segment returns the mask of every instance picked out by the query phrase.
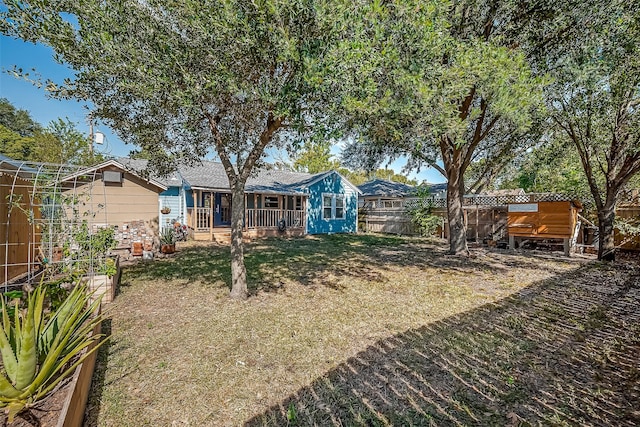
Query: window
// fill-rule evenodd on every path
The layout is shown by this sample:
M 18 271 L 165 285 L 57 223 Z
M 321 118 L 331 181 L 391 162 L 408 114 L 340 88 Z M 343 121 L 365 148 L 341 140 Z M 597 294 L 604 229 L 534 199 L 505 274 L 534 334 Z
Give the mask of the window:
M 325 195 L 324 197 L 323 195 L 323 219 L 331 219 L 332 217 L 332 202 L 333 198 L 329 195 Z
M 278 197 L 279 196 L 264 196 L 264 204 L 265 208 L 271 208 L 271 209 L 275 208 L 275 209 L 279 208 Z
M 338 219 L 344 219 L 344 196 L 342 195 L 338 195 L 336 196 L 335 197 L 335 218 Z
M 345 219 L 345 195 L 340 195 L 332 194 L 330 195 L 323 195 L 323 219 L 327 220 L 334 219 Z

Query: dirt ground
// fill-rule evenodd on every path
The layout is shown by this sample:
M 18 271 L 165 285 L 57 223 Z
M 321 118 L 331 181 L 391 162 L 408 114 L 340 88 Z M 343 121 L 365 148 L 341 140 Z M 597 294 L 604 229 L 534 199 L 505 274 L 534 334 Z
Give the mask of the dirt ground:
M 107 311 L 106 330 L 113 339 L 101 351 L 86 417 L 87 426 L 255 426 L 310 425 L 361 426 L 394 425 L 640 425 L 640 268 L 629 260 L 613 265 L 600 264 L 587 257 L 566 258 L 552 254 L 473 249 L 471 258 L 448 256 L 440 241 L 378 236 L 327 236 L 298 239 L 272 239 L 247 246 L 247 264 L 251 297 L 245 303 L 228 300 L 229 267 L 228 248 L 209 245 L 183 246 L 175 257 L 127 267 L 119 295 Z

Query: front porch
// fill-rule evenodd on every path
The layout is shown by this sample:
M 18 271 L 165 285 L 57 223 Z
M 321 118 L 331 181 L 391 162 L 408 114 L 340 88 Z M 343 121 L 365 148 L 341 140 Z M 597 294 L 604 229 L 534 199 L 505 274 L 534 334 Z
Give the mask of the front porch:
M 304 235 L 306 228 L 306 211 L 307 197 L 302 195 L 246 193 L 243 235 L 244 239 L 248 240 L 260 237 L 283 235 Z M 231 238 L 231 194 L 227 193 L 202 190 L 193 190 L 193 207 L 187 207 L 187 223 L 193 230 L 194 240 L 216 241 L 222 243 L 229 243 Z

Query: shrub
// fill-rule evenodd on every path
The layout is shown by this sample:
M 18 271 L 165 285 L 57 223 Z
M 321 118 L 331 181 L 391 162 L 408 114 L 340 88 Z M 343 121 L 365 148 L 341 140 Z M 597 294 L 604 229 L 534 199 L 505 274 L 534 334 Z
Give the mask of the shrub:
M 422 236 L 428 236 L 433 235 L 441 224 L 443 218 L 432 214 L 433 206 L 429 198 L 429 189 L 425 186 L 418 187 L 416 195 L 419 198 L 414 202 L 408 205 L 407 206 L 406 211 L 412 221 L 418 228 Z

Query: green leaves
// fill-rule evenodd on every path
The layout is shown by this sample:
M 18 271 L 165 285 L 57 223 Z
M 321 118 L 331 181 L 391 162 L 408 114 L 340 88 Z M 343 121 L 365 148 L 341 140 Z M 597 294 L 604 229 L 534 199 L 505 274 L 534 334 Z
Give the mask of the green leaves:
M 89 296 L 84 286 L 76 286 L 56 312 L 47 314 L 44 307 L 45 288 L 41 286 L 27 296 L 27 305 L 25 309 L 15 311 L 15 319 L 11 322 L 7 312 L 7 306 L 2 299 L 2 328 L 0 328 L 0 350 L 5 371 L 0 373 L 0 407 L 6 407 L 10 423 L 16 414 L 26 407 L 45 397 L 62 380 L 72 373 L 75 368 L 104 342 L 101 335 L 90 335 L 91 330 L 101 321 L 101 316 L 95 316 L 100 305 L 100 297 L 89 305 Z

